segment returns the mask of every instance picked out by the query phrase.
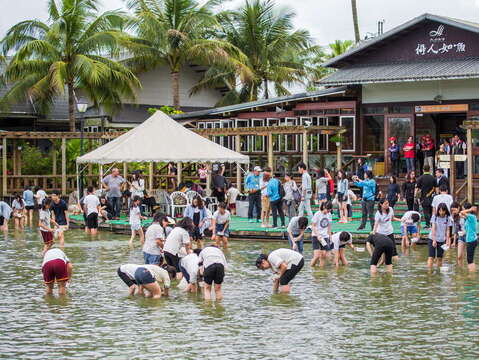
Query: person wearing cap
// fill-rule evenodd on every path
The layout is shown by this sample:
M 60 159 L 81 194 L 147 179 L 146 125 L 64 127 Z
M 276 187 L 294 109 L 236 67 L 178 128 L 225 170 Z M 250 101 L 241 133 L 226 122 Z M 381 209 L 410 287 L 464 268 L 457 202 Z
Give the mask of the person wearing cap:
M 270 268 L 276 276 L 273 278 L 273 291 L 278 291 L 284 293 L 289 293 L 291 289 L 290 283 L 299 272 L 300 272 L 304 265 L 304 257 L 299 252 L 284 248 L 280 248 L 271 252 L 269 255 L 264 254 L 260 254 L 256 261 L 256 266 L 258 269 L 265 270 Z
M 392 272 L 393 270 L 392 260 L 394 251 L 395 244 L 391 238 L 382 234 L 377 233 L 369 235 L 366 242 L 366 247 L 371 257 L 370 264 L 370 270 L 371 274 L 377 274 L 377 267 L 383 263 L 383 261 L 386 266 L 386 272 Z
M 399 176 L 400 166 L 400 158 L 399 154 L 400 150 L 399 146 L 397 143 L 397 139 L 396 137 L 392 137 L 388 140 L 390 140 L 390 144 L 388 148 L 389 155 L 391 163 L 391 171 L 395 176 Z
M 354 246 L 352 242 L 353 238 L 352 234 L 349 232 L 344 231 L 335 233 L 331 237 L 331 243 L 333 248 L 334 262 L 337 269 L 340 265 L 340 261 L 345 267 L 348 263 L 345 257 L 345 248 L 347 244 L 350 248 L 354 250 Z
M 256 208 L 256 222 L 260 222 L 261 212 L 261 199 L 260 178 L 260 174 L 262 170 L 259 166 L 255 166 L 252 173 L 247 176 L 245 180 L 245 190 L 248 194 L 248 219 L 250 223 L 253 222 L 253 217 L 254 211 Z
M 407 141 L 405 145 L 403 147 L 404 156 L 406 161 L 406 165 L 407 173 L 410 173 L 411 171 L 415 171 L 415 153 L 416 145 L 412 136 L 409 136 Z

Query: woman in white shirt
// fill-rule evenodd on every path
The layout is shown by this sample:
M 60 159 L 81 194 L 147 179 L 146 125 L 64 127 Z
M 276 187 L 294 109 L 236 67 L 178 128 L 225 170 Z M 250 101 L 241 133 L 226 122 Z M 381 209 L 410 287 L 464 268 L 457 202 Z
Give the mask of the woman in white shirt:
M 394 212 L 393 208 L 389 206 L 389 203 L 387 199 L 384 198 L 379 201 L 378 206 L 378 210 L 375 216 L 375 223 L 373 229 L 373 233 L 381 234 L 389 237 L 393 242 L 395 244 L 394 231 L 393 227 L 392 222 L 394 218 Z M 398 253 L 395 245 L 394 244 L 393 251 L 393 259 L 397 259 Z
M 181 280 L 182 276 L 181 271 L 179 264 L 180 256 L 179 257 L 180 250 L 183 246 L 185 249 L 187 254 L 191 252 L 191 240 L 190 233 L 194 230 L 193 221 L 189 218 L 183 218 L 169 234 L 166 239 L 163 249 L 165 260 L 168 265 L 175 267 L 177 274 L 177 280 Z
M 144 196 L 145 185 L 145 182 L 143 178 L 142 173 L 139 171 L 135 171 L 133 174 L 133 179 L 130 185 L 131 199 L 132 199 L 136 196 L 140 197 L 142 200 Z

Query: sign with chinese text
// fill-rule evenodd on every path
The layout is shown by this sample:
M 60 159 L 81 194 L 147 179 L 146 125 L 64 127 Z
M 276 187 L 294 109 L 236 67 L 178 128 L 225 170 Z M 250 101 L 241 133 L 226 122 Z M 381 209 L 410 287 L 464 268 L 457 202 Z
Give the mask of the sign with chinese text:
M 447 29 L 444 24 L 439 24 L 436 28 L 432 28 L 428 33 L 428 38 L 424 39 L 424 41 L 417 44 L 415 51 L 416 55 L 423 56 L 429 54 L 443 54 L 451 52 L 460 53 L 466 53 L 467 51 L 466 43 L 462 41 L 454 41 L 448 40 L 447 35 Z
M 468 104 L 443 104 L 439 105 L 423 105 L 415 106 L 415 112 L 418 113 L 429 113 L 452 112 L 467 112 L 468 110 Z

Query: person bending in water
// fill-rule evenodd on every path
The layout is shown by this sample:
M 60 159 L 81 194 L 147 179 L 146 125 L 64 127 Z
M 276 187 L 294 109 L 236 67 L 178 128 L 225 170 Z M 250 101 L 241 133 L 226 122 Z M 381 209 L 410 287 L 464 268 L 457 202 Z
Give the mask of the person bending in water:
M 376 233 L 377 234 L 372 234 L 367 238 L 366 247 L 371 257 L 370 264 L 370 270 L 371 274 L 377 274 L 377 267 L 384 262 L 386 266 L 386 272 L 393 272 L 392 260 L 395 245 L 392 239 L 388 236 L 382 234 Z
M 225 269 L 227 266 L 226 258 L 221 250 L 215 246 L 207 246 L 201 251 L 199 255 L 200 273 L 203 273 L 205 285 L 204 290 L 204 300 L 211 300 L 211 293 L 213 282 L 216 298 L 217 301 L 223 299 L 222 286 L 225 273 Z
M 354 251 L 354 246 L 352 243 L 353 237 L 351 233 L 344 231 L 338 232 L 332 235 L 331 239 L 333 250 L 335 267 L 336 266 L 338 269 L 340 261 L 344 266 L 349 265 L 345 257 L 345 248 L 347 244 Z
M 73 267 L 70 261 L 63 251 L 57 248 L 53 248 L 46 251 L 43 258 L 42 269 L 43 277 L 46 289 L 46 295 L 52 295 L 55 282 L 56 280 L 58 287 L 58 295 L 66 295 L 66 283 L 70 280 L 72 273 L 72 269 Z
M 303 252 L 303 245 L 304 233 L 308 225 L 308 218 L 306 217 L 294 216 L 296 217 L 292 217 L 287 228 L 287 233 L 290 246 L 292 249 L 301 253 Z
M 182 274 L 179 265 L 179 254 L 182 247 L 184 247 L 187 254 L 191 252 L 191 239 L 190 234 L 193 230 L 193 221 L 189 218 L 183 218 L 170 233 L 167 237 L 163 248 L 165 260 L 168 265 L 175 267 L 177 274 L 177 280 L 181 280 Z
M 144 291 L 146 288 L 147 292 L 146 297 L 153 297 L 154 299 L 158 299 L 163 295 L 168 296 L 168 292 L 171 285 L 170 276 L 174 278 L 176 276 L 176 272 L 172 267 L 168 267 L 169 272 L 158 264 L 147 264 L 143 265 L 131 264 L 123 264 L 118 268 L 117 273 L 122 280 L 129 288 L 129 295 L 134 295 L 136 290 L 138 290 L 138 295 L 144 296 Z M 163 292 L 160 285 L 161 283 L 163 286 Z
M 401 246 L 403 250 L 408 249 L 410 245 L 410 241 L 409 236 L 412 236 L 411 242 L 414 247 L 416 242 L 419 237 L 421 226 L 420 222 L 421 216 L 419 212 L 415 211 L 408 211 L 400 218 L 394 218 L 394 220 L 401 222 L 401 228 L 402 242 Z
M 284 293 L 289 293 L 291 289 L 290 283 L 299 272 L 300 272 L 304 265 L 304 260 L 303 255 L 296 251 L 289 249 L 281 248 L 271 252 L 269 255 L 264 254 L 260 254 L 256 261 L 256 267 L 262 270 L 270 268 L 276 275 L 273 281 L 273 291 L 278 291 Z
M 199 271 L 199 255 L 203 249 L 195 248 L 193 252 L 182 258 L 180 260 L 179 266 L 184 278 L 188 284 L 184 291 L 185 292 L 197 293 L 197 287 Z

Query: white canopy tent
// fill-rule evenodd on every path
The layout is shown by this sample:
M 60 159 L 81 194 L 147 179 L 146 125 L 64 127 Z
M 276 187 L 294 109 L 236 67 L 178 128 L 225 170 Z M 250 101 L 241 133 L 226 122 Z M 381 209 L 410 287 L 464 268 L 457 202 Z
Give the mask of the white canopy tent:
M 162 112 L 158 111 L 141 124 L 119 137 L 76 159 L 77 165 L 77 172 L 81 173 L 85 169 L 78 169 L 83 164 L 106 164 L 140 162 L 150 163 L 150 190 L 152 181 L 152 164 L 158 162 L 174 162 L 179 164 L 183 162 L 208 163 L 217 162 L 226 163 L 249 164 L 249 157 L 224 147 L 186 128 Z M 178 175 L 181 179 L 181 166 Z M 241 170 L 238 164 L 238 172 Z

